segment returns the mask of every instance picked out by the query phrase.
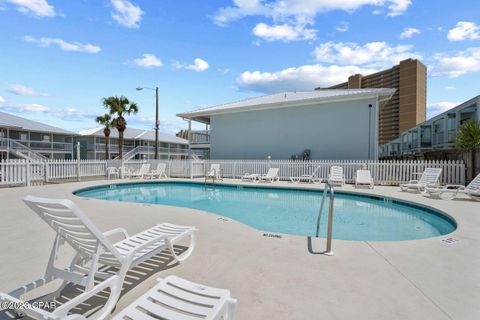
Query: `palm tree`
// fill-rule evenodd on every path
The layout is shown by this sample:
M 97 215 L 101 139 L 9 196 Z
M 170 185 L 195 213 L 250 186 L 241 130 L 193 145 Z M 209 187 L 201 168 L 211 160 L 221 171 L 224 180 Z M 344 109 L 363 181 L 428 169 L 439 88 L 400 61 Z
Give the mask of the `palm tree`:
M 111 131 L 112 124 L 112 120 L 111 115 L 107 113 L 102 116 L 98 116 L 95 121 L 100 124 L 104 127 L 103 131 L 105 136 L 105 159 L 108 160 L 109 158 L 109 139 Z
M 112 125 L 118 130 L 119 136 L 119 158 L 122 159 L 123 155 L 123 136 L 126 129 L 127 123 L 124 117 L 126 115 L 134 114 L 138 113 L 138 107 L 136 103 L 130 102 L 127 98 L 123 96 L 120 97 L 114 96 L 102 99 L 103 106 L 108 110 L 110 115 L 114 115 L 115 117 L 113 120 Z
M 461 150 L 466 151 L 470 151 L 471 159 L 471 176 L 472 180 L 475 176 L 476 172 L 476 152 L 480 147 L 480 121 L 476 122 L 472 120 L 468 120 L 464 125 L 460 127 L 457 134 L 456 143 L 457 147 Z

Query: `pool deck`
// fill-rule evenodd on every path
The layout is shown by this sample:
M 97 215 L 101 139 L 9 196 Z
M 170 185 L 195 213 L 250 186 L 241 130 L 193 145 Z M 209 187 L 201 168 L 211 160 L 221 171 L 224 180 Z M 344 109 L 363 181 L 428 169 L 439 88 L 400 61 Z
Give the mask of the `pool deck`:
M 41 276 L 46 265 L 55 233 L 20 201 L 27 194 L 74 200 L 102 231 L 122 226 L 132 234 L 162 222 L 197 226 L 199 230 L 197 245 L 192 256 L 180 265 L 167 266 L 158 261 L 158 268 L 152 267 L 135 287 L 124 294 L 117 305 L 116 313 L 156 283 L 156 278 L 174 274 L 198 283 L 230 289 L 233 297 L 238 299 L 237 319 L 423 319 L 462 319 L 480 319 L 480 203 L 463 198 L 451 201 L 431 199 L 417 194 L 400 192 L 398 187 L 376 186 L 374 190 L 363 189 L 355 190 L 350 184 L 336 189 L 383 196 L 414 202 L 442 210 L 458 222 L 457 230 L 446 236 L 420 240 L 391 242 L 349 241 L 333 240 L 334 257 L 308 253 L 306 237 L 284 235 L 280 238 L 263 236 L 264 232 L 230 219 L 220 219 L 219 215 L 186 208 L 132 203 L 122 203 L 80 198 L 73 195 L 72 191 L 84 187 L 116 182 L 103 180 L 42 186 L 0 189 L 0 244 L 0 291 L 7 292 Z M 320 188 L 324 185 L 298 184 L 279 182 L 267 186 L 281 186 L 307 188 Z M 314 241 L 314 248 L 320 251 L 326 243 L 324 239 Z M 458 242 L 446 243 L 441 239 L 454 238 Z M 228 180 L 227 183 L 245 183 L 238 180 Z

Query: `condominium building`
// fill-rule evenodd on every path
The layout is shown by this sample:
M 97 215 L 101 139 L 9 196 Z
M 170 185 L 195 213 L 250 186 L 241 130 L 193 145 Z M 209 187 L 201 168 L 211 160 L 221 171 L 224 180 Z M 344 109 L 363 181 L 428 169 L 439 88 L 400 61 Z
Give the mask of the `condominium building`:
M 124 133 L 123 152 L 123 159 L 126 160 L 134 158 L 139 159 L 153 159 L 155 155 L 155 131 L 127 127 Z M 79 136 L 74 140 L 80 142 L 81 152 L 81 158 L 86 159 L 105 159 L 106 153 L 106 149 L 105 138 L 103 128 L 95 128 L 79 132 Z M 189 157 L 189 151 L 188 140 L 163 133 L 159 133 L 159 143 L 158 147 L 159 159 L 183 159 Z M 118 131 L 112 127 L 109 142 L 109 157 L 112 159 L 119 157 L 119 142 Z
M 358 74 L 350 76 L 347 82 L 335 85 L 326 89 L 347 89 L 370 88 L 394 88 L 396 91 L 392 98 L 380 108 L 379 121 L 379 140 L 380 144 L 384 144 L 398 137 L 403 132 L 426 120 L 426 66 L 418 60 L 410 59 L 406 59 L 389 69 L 365 76 Z M 321 90 L 325 88 L 318 88 L 315 90 Z
M 426 153 L 431 151 L 455 149 L 456 134 L 459 127 L 469 120 L 480 121 L 480 95 L 479 95 L 416 126 L 402 133 L 398 138 L 380 146 L 380 157 L 387 158 L 402 156 L 421 156 Z
M 72 140 L 76 133 L 49 125 L 34 121 L 4 112 L 0 112 L 0 159 L 16 158 L 41 161 L 48 159 L 72 159 L 73 153 L 73 149 Z

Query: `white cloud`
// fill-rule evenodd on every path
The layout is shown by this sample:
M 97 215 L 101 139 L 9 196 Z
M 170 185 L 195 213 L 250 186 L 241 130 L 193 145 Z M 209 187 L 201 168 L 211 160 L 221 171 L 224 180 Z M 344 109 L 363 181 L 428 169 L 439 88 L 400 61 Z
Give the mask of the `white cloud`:
M 480 40 L 480 27 L 473 22 L 461 21 L 457 23 L 456 27 L 450 30 L 447 35 L 448 40 L 452 41 L 475 40 Z
M 335 28 L 336 31 L 341 32 L 347 32 L 349 29 L 349 23 L 345 21 L 343 21 L 339 23 Z
M 456 102 L 438 102 L 436 103 L 431 103 L 427 104 L 427 119 L 429 119 L 456 106 L 460 104 Z
M 24 41 L 31 43 L 34 43 L 42 47 L 48 47 L 52 45 L 55 45 L 63 51 L 80 52 L 92 53 L 95 54 L 101 52 L 101 47 L 90 44 L 84 44 L 77 42 L 67 42 L 59 38 L 50 38 L 46 37 L 36 38 L 28 35 L 23 37 Z
M 363 6 L 369 5 L 379 7 L 387 7 L 389 16 L 396 16 L 404 13 L 411 4 L 411 0 L 291 0 L 287 1 L 283 0 L 233 0 L 233 5 L 219 9 L 213 18 L 215 23 L 222 26 L 245 17 L 255 15 L 269 17 L 277 21 L 283 21 L 293 19 L 298 22 L 311 22 L 314 17 L 319 13 L 337 10 L 341 10 L 351 12 Z
M 147 53 L 149 54 L 143 54 L 141 58 L 134 59 L 134 63 L 139 66 L 146 68 L 149 68 L 162 67 L 163 65 L 162 61 L 153 54 Z
M 408 39 L 412 37 L 412 36 L 416 34 L 420 34 L 420 30 L 416 28 L 414 28 L 408 27 L 410 28 L 405 28 L 400 35 L 400 39 Z
M 473 47 L 466 50 L 458 52 L 452 55 L 445 53 L 439 53 L 434 56 L 435 63 L 431 68 L 431 76 L 447 76 L 453 78 L 455 78 L 467 73 L 478 72 L 480 71 L 480 47 Z
M 324 66 L 319 64 L 288 68 L 277 72 L 269 72 L 251 71 L 243 72 L 237 79 L 237 84 L 240 89 L 266 93 L 273 93 L 282 91 L 305 90 L 312 90 L 316 87 L 326 87 L 343 82 L 350 76 L 358 73 L 365 74 L 369 74 L 378 70 L 353 66 L 336 66 L 338 65 Z
M 387 15 L 390 16 L 395 16 L 402 15 L 408 8 L 411 4 L 411 0 L 392 0 L 390 1 L 386 1 L 389 3 L 388 7 L 389 11 Z
M 5 99 L 1 96 L 0 97 L 0 105 L 3 105 L 5 103 Z
M 16 6 L 18 11 L 24 14 L 30 14 L 34 16 L 39 18 L 48 17 L 54 17 L 56 14 L 53 6 L 52 6 L 45 0 L 4 0 L 8 3 L 10 3 Z
M 282 41 L 286 42 L 298 40 L 312 40 L 316 38 L 316 34 L 317 30 L 313 29 L 308 29 L 305 24 L 298 24 L 294 26 L 287 24 L 273 25 L 271 26 L 264 23 L 258 23 L 252 31 L 254 35 L 263 39 L 267 41 Z
M 314 56 L 317 61 L 327 63 L 331 63 L 343 65 L 363 65 L 372 68 L 387 68 L 398 63 L 400 61 L 409 58 L 422 58 L 419 54 L 411 51 L 412 46 L 406 45 L 391 46 L 384 42 L 372 42 L 361 45 L 355 43 L 331 42 L 326 42 L 317 47 L 314 51 Z
M 193 64 L 183 64 L 177 61 L 176 61 L 172 64 L 173 68 L 178 69 L 185 69 L 192 70 L 198 72 L 202 72 L 208 70 L 210 66 L 209 66 L 208 62 L 200 58 L 195 58 Z
M 110 0 L 114 10 L 111 15 L 114 20 L 121 25 L 130 28 L 138 28 L 141 20 L 144 13 L 139 6 L 134 5 L 130 1 L 126 0 Z
M 25 112 L 34 113 L 45 113 L 51 110 L 50 109 L 50 108 L 40 104 L 33 103 L 31 104 L 15 104 L 17 105 L 10 104 L 4 105 L 3 104 L 2 109 L 12 112 L 19 113 L 27 113 Z
M 8 91 L 16 95 L 23 96 L 48 96 L 47 94 L 43 93 L 38 93 L 32 88 L 17 84 L 14 84 L 9 87 Z

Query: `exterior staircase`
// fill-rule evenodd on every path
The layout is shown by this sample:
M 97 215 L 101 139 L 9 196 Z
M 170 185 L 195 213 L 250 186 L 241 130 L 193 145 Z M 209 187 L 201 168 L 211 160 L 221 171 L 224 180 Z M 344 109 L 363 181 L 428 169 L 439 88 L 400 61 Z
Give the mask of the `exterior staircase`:
M 142 153 L 142 152 L 146 146 L 138 146 L 133 149 L 127 152 L 124 152 L 122 157 L 123 161 L 127 161 L 135 157 L 137 154 Z M 120 156 L 118 156 L 113 159 L 115 160 L 119 160 L 120 158 Z
M 25 159 L 31 161 L 39 161 L 43 162 L 48 160 L 48 158 L 34 151 L 28 147 L 21 143 L 12 139 L 8 138 L 0 138 L 0 149 L 4 150 L 10 153 L 19 158 Z

